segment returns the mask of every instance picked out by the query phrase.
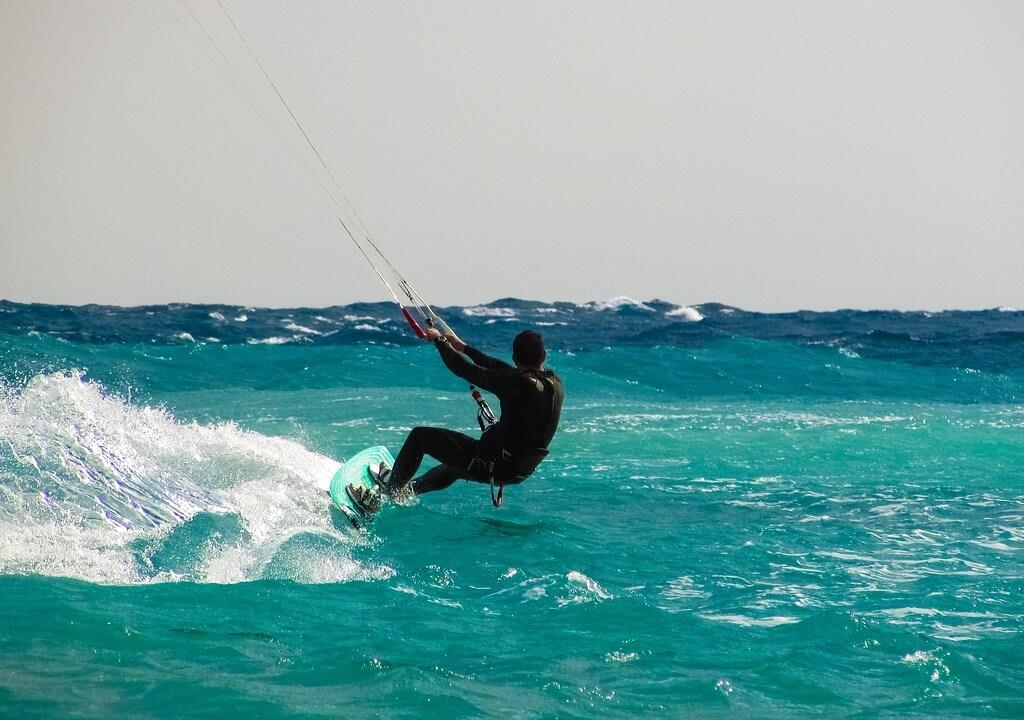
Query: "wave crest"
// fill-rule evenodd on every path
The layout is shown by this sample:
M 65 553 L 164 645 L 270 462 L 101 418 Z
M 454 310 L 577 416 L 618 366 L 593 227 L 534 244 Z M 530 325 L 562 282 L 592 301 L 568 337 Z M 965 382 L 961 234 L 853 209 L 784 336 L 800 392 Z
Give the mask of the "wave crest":
M 228 423 L 210 425 L 178 420 L 165 409 L 133 405 L 74 372 L 37 375 L 22 389 L 0 388 L 0 573 L 27 573 L 76 577 L 84 580 L 117 584 L 184 579 L 205 582 L 232 582 L 279 576 L 312 583 L 388 576 L 388 568 L 364 567 L 347 556 L 351 535 L 336 528 L 322 486 L 340 464 L 291 440 L 265 436 Z

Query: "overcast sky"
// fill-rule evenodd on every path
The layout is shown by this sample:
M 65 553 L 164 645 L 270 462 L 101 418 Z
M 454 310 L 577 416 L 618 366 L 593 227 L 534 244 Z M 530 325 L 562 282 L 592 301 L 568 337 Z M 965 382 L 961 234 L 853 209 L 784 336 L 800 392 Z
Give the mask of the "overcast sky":
M 437 304 L 474 303 L 505 296 L 581 301 L 621 295 L 689 304 L 714 300 L 761 310 L 850 307 L 963 308 L 1024 305 L 1024 8 L 1022 2 L 453 2 L 223 1 L 385 251 L 426 296 Z M 0 299 L 62 303 L 226 302 L 270 306 L 323 305 L 388 297 L 339 226 L 315 185 L 210 58 L 218 58 L 180 0 L 0 0 Z M 298 148 L 302 143 L 214 0 L 188 0 L 198 19 L 273 114 L 272 120 Z

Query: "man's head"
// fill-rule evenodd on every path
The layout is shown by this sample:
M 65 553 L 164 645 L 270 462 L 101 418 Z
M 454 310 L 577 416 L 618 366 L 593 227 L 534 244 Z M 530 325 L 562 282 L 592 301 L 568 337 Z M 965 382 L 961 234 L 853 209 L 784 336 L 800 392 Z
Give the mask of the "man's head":
M 541 335 L 536 332 L 527 330 L 518 334 L 513 341 L 513 360 L 517 366 L 527 368 L 541 368 L 546 358 L 546 353 Z

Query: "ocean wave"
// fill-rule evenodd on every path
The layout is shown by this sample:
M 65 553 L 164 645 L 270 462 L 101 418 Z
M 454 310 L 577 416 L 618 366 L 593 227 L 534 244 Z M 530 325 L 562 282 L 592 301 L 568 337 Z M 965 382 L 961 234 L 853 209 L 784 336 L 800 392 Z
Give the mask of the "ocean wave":
M 518 314 L 514 309 L 503 307 L 478 306 L 463 308 L 461 312 L 464 316 L 469 317 L 502 318 L 515 318 Z
M 291 321 L 289 321 L 284 324 L 284 328 L 287 330 L 307 335 L 313 335 L 318 336 L 324 334 L 321 332 L 305 326 L 299 325 Z
M 590 308 L 600 312 L 627 309 L 633 309 L 648 312 L 655 312 L 654 308 L 647 304 L 627 296 L 617 296 L 604 301 L 596 301 L 584 304 L 580 307 Z
M 681 306 L 673 309 L 665 313 L 666 317 L 678 317 L 693 322 L 701 322 L 705 317 L 696 309 L 692 307 Z
M 746 628 L 771 628 L 786 625 L 799 623 L 800 619 L 793 616 L 776 616 L 756 617 L 738 614 L 726 614 L 704 613 L 699 615 L 704 619 L 715 622 L 722 622 L 731 624 Z
M 578 571 L 570 571 L 566 576 L 566 586 L 569 592 L 567 596 L 558 599 L 558 605 L 562 606 L 576 604 L 601 602 L 614 598 L 611 594 L 601 586 L 598 582 Z
M 566 302 L 549 303 L 505 298 L 486 305 L 441 308 L 442 314 L 457 323 L 456 331 L 485 351 L 506 350 L 517 332 L 530 326 L 543 328 L 548 349 L 574 352 L 624 346 L 697 348 L 727 341 L 736 349 L 756 342 L 760 354 L 795 347 L 830 348 L 839 361 L 831 360 L 833 375 L 852 372 L 846 360 L 857 360 L 864 371 L 871 360 L 965 369 L 982 374 L 1024 371 L 1024 314 L 999 310 L 942 312 L 938 313 L 845 310 L 829 312 L 756 313 L 715 303 L 684 306 L 656 299 L 642 302 L 624 295 L 609 300 L 578 304 Z M 282 309 L 180 304 L 140 307 L 26 305 L 0 301 L 0 335 L 28 336 L 35 333 L 77 343 L 196 343 L 208 337 L 226 345 L 295 343 L 300 336 L 313 345 L 361 344 L 375 341 L 362 325 L 386 327 L 386 341 L 413 346 L 417 342 L 392 303 L 357 303 L 336 307 Z M 327 326 L 340 333 L 323 332 Z
M 387 566 L 357 563 L 347 553 L 355 538 L 334 525 L 323 488 L 340 464 L 287 439 L 263 436 L 228 423 L 211 425 L 178 421 L 165 409 L 134 406 L 76 372 L 39 375 L 19 390 L 4 386 L 0 392 L 0 474 L 5 478 L 0 496 L 0 572 L 66 576 L 94 582 L 124 584 L 159 581 L 236 582 L 267 577 L 286 577 L 303 582 L 333 582 L 390 576 Z
M 306 340 L 301 336 L 284 337 L 280 336 L 273 336 L 266 338 L 250 338 L 246 343 L 250 345 L 281 345 Z

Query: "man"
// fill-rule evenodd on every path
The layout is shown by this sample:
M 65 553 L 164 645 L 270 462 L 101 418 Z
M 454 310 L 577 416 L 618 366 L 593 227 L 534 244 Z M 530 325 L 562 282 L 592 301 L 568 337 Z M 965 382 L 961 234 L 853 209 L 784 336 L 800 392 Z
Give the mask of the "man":
M 514 367 L 470 347 L 453 334 L 443 335 L 434 328 L 426 330 L 426 341 L 434 343 L 447 367 L 457 376 L 496 395 L 500 399 L 501 411 L 500 420 L 485 431 L 479 440 L 447 428 L 417 427 L 411 431 L 396 458 L 394 468 L 381 468 L 373 491 L 352 484 L 348 488 L 349 496 L 367 513 L 374 513 L 380 506 L 380 492 L 373 492 L 378 488 L 396 500 L 447 488 L 459 478 L 492 485 L 492 500 L 499 505 L 503 486 L 522 482 L 532 473 L 544 458 L 559 421 L 564 392 L 562 380 L 552 371 L 544 368 L 546 353 L 541 336 L 534 331 L 524 331 L 515 337 L 512 348 Z M 429 455 L 442 463 L 419 477 L 413 478 L 425 455 Z M 499 486 L 498 497 L 493 496 L 493 486 Z

